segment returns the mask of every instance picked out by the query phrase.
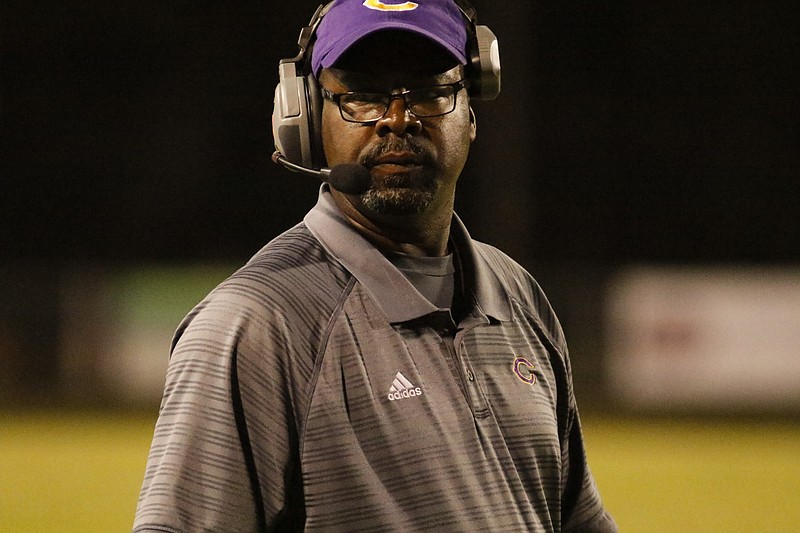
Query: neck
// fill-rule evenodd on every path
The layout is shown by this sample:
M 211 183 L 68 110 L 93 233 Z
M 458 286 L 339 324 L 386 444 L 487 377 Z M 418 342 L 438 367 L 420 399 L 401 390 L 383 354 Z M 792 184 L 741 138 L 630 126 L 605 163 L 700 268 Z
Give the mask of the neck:
M 410 215 L 384 215 L 372 214 L 368 216 L 357 209 L 345 195 L 332 189 L 334 201 L 354 228 L 379 249 L 404 253 L 414 256 L 447 256 L 452 216 L 452 203 L 449 210 L 437 209 L 429 213 Z

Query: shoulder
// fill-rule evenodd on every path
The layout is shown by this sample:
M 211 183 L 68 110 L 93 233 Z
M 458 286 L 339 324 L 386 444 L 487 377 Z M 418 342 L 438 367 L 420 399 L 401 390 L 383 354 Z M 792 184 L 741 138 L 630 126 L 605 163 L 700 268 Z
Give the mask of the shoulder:
M 325 320 L 335 309 L 341 292 L 346 288 L 350 275 L 323 247 L 305 226 L 301 223 L 272 240 L 254 255 L 249 261 L 216 287 L 191 311 L 178 328 L 173 346 L 189 331 L 218 339 L 224 337 L 230 342 L 238 342 L 244 338 L 286 336 L 292 333 L 302 336 L 303 324 L 309 329 L 318 328 L 320 320 Z
M 313 301 L 323 300 L 338 288 L 346 284 L 349 275 L 312 234 L 305 225 L 301 223 L 272 240 L 260 250 L 244 265 L 218 286 L 209 296 L 213 299 L 236 300 L 262 306 L 266 305 L 289 313 L 291 306 L 290 301 L 308 297 L 313 294 Z

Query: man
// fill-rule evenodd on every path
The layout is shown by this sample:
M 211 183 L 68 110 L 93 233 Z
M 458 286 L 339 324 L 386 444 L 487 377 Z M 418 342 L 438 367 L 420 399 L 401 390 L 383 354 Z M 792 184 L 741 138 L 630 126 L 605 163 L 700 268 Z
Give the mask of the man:
M 318 27 L 310 67 L 322 95 L 321 139 L 328 166 L 359 164 L 370 174 L 364 190 L 344 192 L 323 184 L 318 202 L 301 223 L 269 243 L 251 261 L 211 293 L 182 323 L 174 341 L 166 387 L 136 517 L 134 531 L 616 531 L 615 525 L 603 509 L 586 462 L 564 339 L 556 318 L 534 279 L 501 252 L 472 240 L 453 211 L 456 184 L 476 134 L 475 118 L 469 105 L 466 21 L 452 0 L 397 4 L 409 13 L 372 0 L 337 0 Z

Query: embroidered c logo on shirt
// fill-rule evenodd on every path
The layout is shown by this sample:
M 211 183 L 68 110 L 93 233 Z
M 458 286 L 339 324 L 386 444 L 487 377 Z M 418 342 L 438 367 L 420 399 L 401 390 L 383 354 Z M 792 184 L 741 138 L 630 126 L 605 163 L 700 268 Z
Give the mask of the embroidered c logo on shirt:
M 522 357 L 517 357 L 514 362 L 513 368 L 514 372 L 519 379 L 527 384 L 532 385 L 536 382 L 536 376 L 534 372 L 534 365 L 526 359 Z
M 382 11 L 410 11 L 417 8 L 418 4 L 408 1 L 401 4 L 387 4 L 380 0 L 365 0 L 363 4 L 366 7 L 370 9 Z

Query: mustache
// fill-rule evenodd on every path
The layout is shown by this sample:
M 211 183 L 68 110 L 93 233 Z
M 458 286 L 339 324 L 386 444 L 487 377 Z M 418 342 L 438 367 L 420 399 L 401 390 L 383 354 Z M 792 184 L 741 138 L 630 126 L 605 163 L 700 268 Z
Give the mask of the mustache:
M 361 164 L 367 166 L 372 166 L 378 158 L 387 153 L 394 152 L 410 152 L 417 156 L 423 164 L 432 164 L 434 161 L 433 153 L 417 139 L 409 138 L 392 138 L 383 140 L 370 148 L 361 158 Z

